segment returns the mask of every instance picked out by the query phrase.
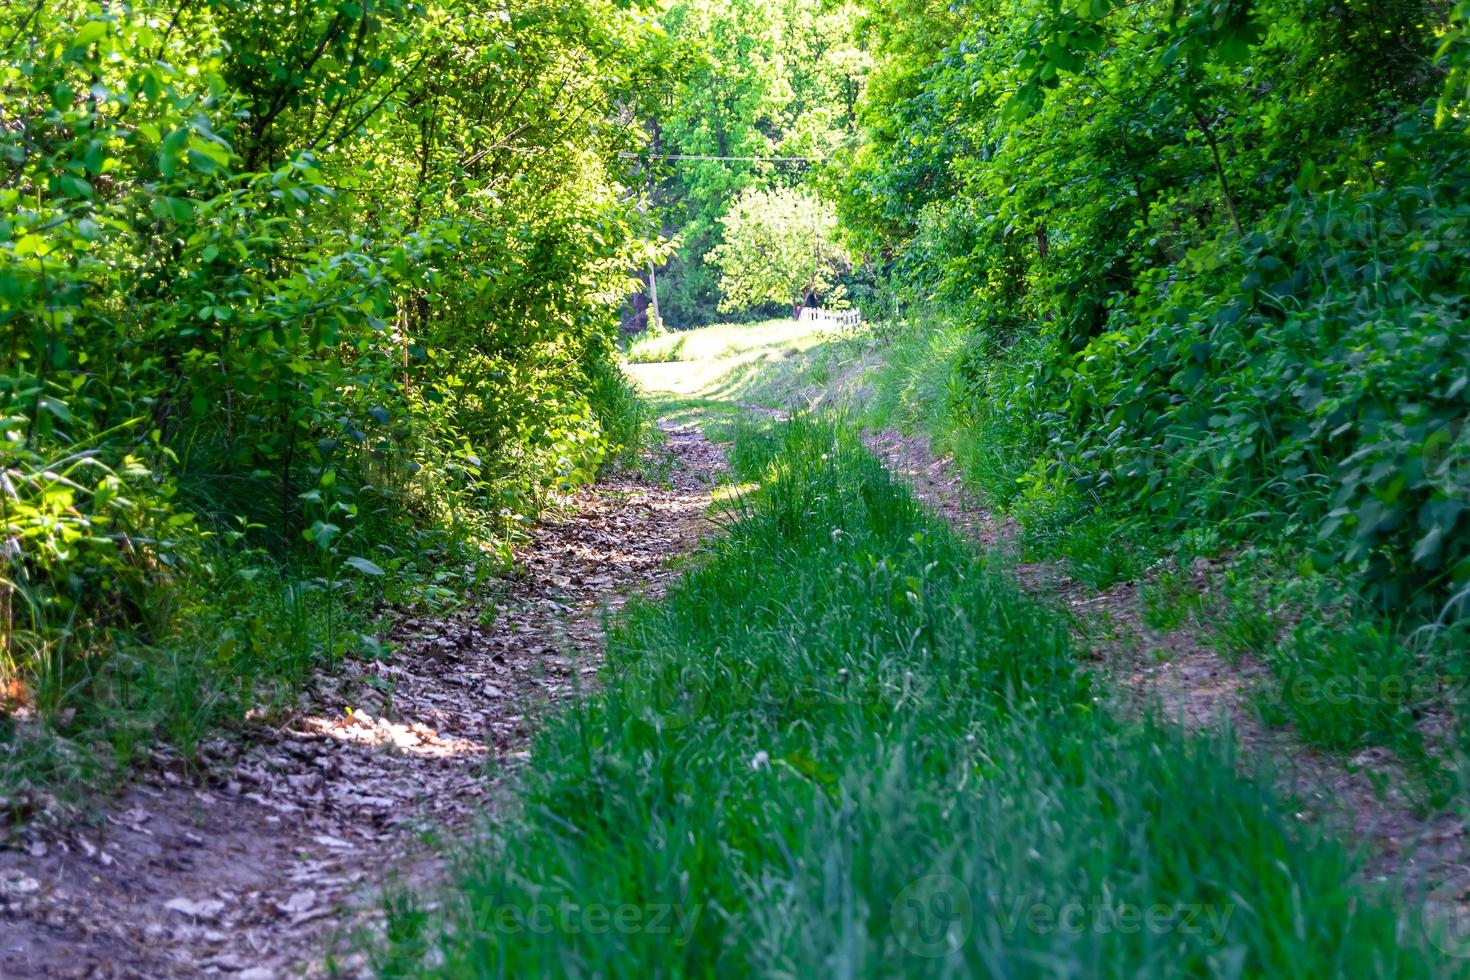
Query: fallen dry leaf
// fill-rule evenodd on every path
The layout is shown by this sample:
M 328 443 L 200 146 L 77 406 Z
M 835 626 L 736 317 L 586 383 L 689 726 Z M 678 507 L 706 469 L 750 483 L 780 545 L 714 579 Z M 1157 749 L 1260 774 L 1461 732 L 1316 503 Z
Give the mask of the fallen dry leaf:
M 197 901 L 182 897 L 173 899 L 164 903 L 164 907 L 172 911 L 195 918 L 212 919 L 218 916 L 223 910 L 225 906 L 224 902 L 216 899 L 209 899 Z
M 284 903 L 277 903 L 277 907 L 283 914 L 294 915 L 310 910 L 317 905 L 317 896 L 315 891 L 308 889 L 292 894 Z

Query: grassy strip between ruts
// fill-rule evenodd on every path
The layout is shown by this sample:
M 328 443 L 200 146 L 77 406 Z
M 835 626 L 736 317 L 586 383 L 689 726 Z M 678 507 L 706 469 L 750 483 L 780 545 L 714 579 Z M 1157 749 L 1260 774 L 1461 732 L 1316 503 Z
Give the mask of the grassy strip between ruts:
M 1470 619 L 1458 623 L 1381 611 L 1356 594 L 1345 569 L 1316 570 L 1310 559 L 1310 532 L 1301 512 L 1277 507 L 1244 508 L 1232 520 L 1188 520 L 1174 507 L 1155 512 L 1093 492 L 1078 493 L 1068 478 L 1039 483 L 1025 477 L 1039 456 L 1055 448 L 1027 433 L 1027 421 L 1046 410 L 1028 372 L 1037 353 L 1028 341 L 976 362 L 961 325 L 876 323 L 868 331 L 808 345 L 792 357 L 773 357 L 758 371 L 732 370 L 708 389 L 743 402 L 776 407 L 814 403 L 849 407 L 867 429 L 922 430 L 940 452 L 952 455 L 965 482 L 993 512 L 1014 520 L 1011 542 L 1021 562 L 1047 562 L 1089 589 L 1101 591 L 1132 580 L 1139 583 L 1144 625 L 1165 632 L 1184 627 L 1231 661 L 1243 655 L 1261 661 L 1271 674 L 1254 682 L 1250 696 L 1268 725 L 1290 724 L 1305 743 L 1333 752 L 1354 753 L 1376 745 L 1391 749 L 1415 777 L 1400 789 L 1437 811 L 1464 796 L 1464 761 L 1470 751 L 1466 649 L 1470 649 Z M 1202 591 L 1191 570 L 1198 558 L 1216 559 L 1225 570 Z M 958 369 L 983 370 L 990 396 L 971 398 Z M 711 412 L 698 390 L 687 401 Z
M 454 885 L 432 910 L 403 897 L 392 902 L 378 965 L 384 975 L 911 975 L 1432 975 L 1435 952 L 1390 896 L 1355 881 L 1346 851 L 1294 824 L 1260 784 L 1239 777 L 1226 740 L 1190 740 L 1170 725 L 1119 721 L 1100 711 L 1062 622 L 998 576 L 910 497 L 838 422 L 799 419 L 742 441 L 733 463 L 763 484 L 731 507 L 727 532 L 661 601 L 637 606 L 612 631 L 604 687 L 543 732 L 522 791 L 523 812 L 462 859 Z

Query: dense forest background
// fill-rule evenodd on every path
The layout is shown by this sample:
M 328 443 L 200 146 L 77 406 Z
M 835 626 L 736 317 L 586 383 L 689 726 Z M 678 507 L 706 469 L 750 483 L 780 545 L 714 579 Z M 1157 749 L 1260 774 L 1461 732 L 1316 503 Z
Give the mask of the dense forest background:
M 746 213 L 756 211 L 772 231 L 744 236 L 768 250 L 775 242 L 805 252 L 832 242 L 835 217 L 832 198 L 816 196 L 816 166 L 834 161 L 857 139 L 858 104 L 872 63 L 856 30 L 858 5 L 817 0 L 682 0 L 665 5 L 660 21 L 680 62 L 680 79 L 663 101 L 651 105 L 643 123 L 650 157 L 692 158 L 663 160 L 650 179 L 650 199 L 674 248 L 655 273 L 663 324 L 676 330 L 732 318 L 747 319 L 789 311 L 791 299 L 784 288 L 749 290 L 723 280 L 717 248 L 727 241 L 725 222 L 740 205 Z M 829 290 L 850 272 L 844 256 L 824 255 L 817 266 L 832 273 L 823 284 Z M 757 264 L 739 263 L 741 271 Z

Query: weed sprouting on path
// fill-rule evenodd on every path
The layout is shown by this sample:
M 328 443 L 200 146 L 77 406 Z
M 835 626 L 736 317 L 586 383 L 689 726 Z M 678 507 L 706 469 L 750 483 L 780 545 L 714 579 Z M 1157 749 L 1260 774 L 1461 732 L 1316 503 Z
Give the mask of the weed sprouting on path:
M 395 899 L 377 964 L 387 976 L 922 975 L 1431 975 L 1435 951 L 1387 898 L 1357 882 L 1344 849 L 1295 825 L 1262 785 L 1239 776 L 1229 737 L 1194 739 L 1173 726 L 1114 719 L 1101 709 L 1060 618 L 993 571 L 938 520 L 928 515 L 839 422 L 798 419 L 761 438 L 744 438 L 730 458 L 739 476 L 762 483 L 727 509 L 728 533 L 661 600 L 632 607 L 611 634 L 604 687 L 542 733 L 522 791 L 525 816 L 461 855 L 458 885 L 433 907 Z

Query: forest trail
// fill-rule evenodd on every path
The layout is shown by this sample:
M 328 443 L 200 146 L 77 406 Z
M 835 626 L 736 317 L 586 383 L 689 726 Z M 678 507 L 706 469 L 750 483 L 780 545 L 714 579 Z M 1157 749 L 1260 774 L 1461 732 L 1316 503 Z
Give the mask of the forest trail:
M 1123 582 L 1099 593 L 1075 581 L 1054 563 L 1017 564 L 1012 571 L 1025 591 L 1060 603 L 1074 620 L 1093 656 L 1099 657 L 1115 698 L 1126 699 L 1133 714 L 1149 706 L 1192 732 L 1217 732 L 1227 727 L 1241 749 L 1244 768 L 1268 766 L 1272 780 L 1299 805 L 1298 819 L 1317 820 L 1372 850 L 1364 871 L 1367 876 L 1401 880 L 1407 895 L 1419 894 L 1432 882 L 1456 882 L 1435 890 L 1463 906 L 1470 887 L 1464 819 L 1452 813 L 1427 814 L 1407 790 L 1413 779 L 1389 750 L 1374 747 L 1346 759 L 1308 746 L 1289 728 L 1266 728 L 1248 702 L 1252 689 L 1261 682 L 1268 668 L 1248 656 L 1227 660 L 1192 622 L 1163 632 L 1144 625 L 1137 581 Z M 917 498 L 988 553 L 1013 551 L 1018 528 L 1006 518 L 998 519 L 963 483 L 953 458 L 935 451 L 923 435 L 886 431 L 865 434 L 865 442 L 891 472 L 908 484 Z M 1194 571 L 1192 586 L 1207 596 L 1220 569 L 1203 560 Z
M 1060 561 L 1022 562 L 1016 557 L 1022 531 L 1009 517 L 997 516 L 963 480 L 953 457 L 937 451 L 922 432 L 865 431 L 864 444 L 928 507 L 980 548 L 1006 564 L 1024 591 L 1065 608 L 1084 647 L 1124 711 L 1136 714 L 1148 705 L 1192 732 L 1215 733 L 1228 728 L 1240 750 L 1242 768 L 1264 769 L 1280 791 L 1292 798 L 1301 822 L 1319 822 L 1367 850 L 1366 877 L 1400 880 L 1409 895 L 1429 889 L 1456 913 L 1470 918 L 1470 868 L 1465 820 L 1457 814 L 1428 809 L 1408 767 L 1388 749 L 1375 747 L 1347 754 L 1323 751 L 1305 743 L 1293 729 L 1265 725 L 1251 699 L 1258 689 L 1270 690 L 1268 666 L 1247 654 L 1228 659 L 1212 641 L 1209 628 L 1191 620 L 1171 630 L 1154 630 L 1144 623 L 1141 592 L 1147 577 L 1096 590 L 1069 577 Z M 795 355 L 821 347 L 831 336 L 812 328 L 798 334 L 780 323 L 747 328 L 747 337 L 732 341 L 729 327 L 692 332 L 682 346 L 666 337 L 654 342 L 695 360 L 679 363 L 631 365 L 630 369 L 651 394 L 710 420 L 746 413 L 780 421 L 799 405 L 860 407 L 864 399 L 861 363 L 847 375 L 806 379 Z M 1188 586 L 1207 599 L 1228 570 L 1229 558 L 1196 561 Z
M 874 0 L 565 0 L 531 4 L 19 0 L 0 12 L 0 358 L 0 977 L 73 977 L 890 976 L 1470 976 L 1470 3 L 1264 4 L 887 4 Z M 663 463 L 592 483 L 659 446 Z
M 564 514 L 537 527 L 492 610 L 476 605 L 445 618 L 414 616 L 401 620 L 390 637 L 399 651 L 383 660 L 349 662 L 337 676 L 321 676 L 289 719 L 253 724 L 241 741 L 219 740 L 210 747 L 208 777 L 202 784 L 174 770 L 151 773 L 102 810 L 99 822 L 55 833 L 29 828 L 25 849 L 0 852 L 0 976 L 157 978 L 218 975 L 256 980 L 325 972 L 324 953 L 346 975 L 361 975 L 367 966 L 353 951 L 351 931 L 369 922 L 388 868 L 407 886 L 432 883 L 440 867 L 425 839 L 470 833 L 485 813 L 494 819 L 499 788 L 524 759 L 539 713 L 572 697 L 594 678 L 602 657 L 602 613 L 635 593 L 657 596 L 670 576 L 669 558 L 692 550 L 709 527 L 704 517 L 724 463 L 721 453 L 691 427 L 665 427 L 667 462 L 650 476 L 620 475 L 577 493 Z

